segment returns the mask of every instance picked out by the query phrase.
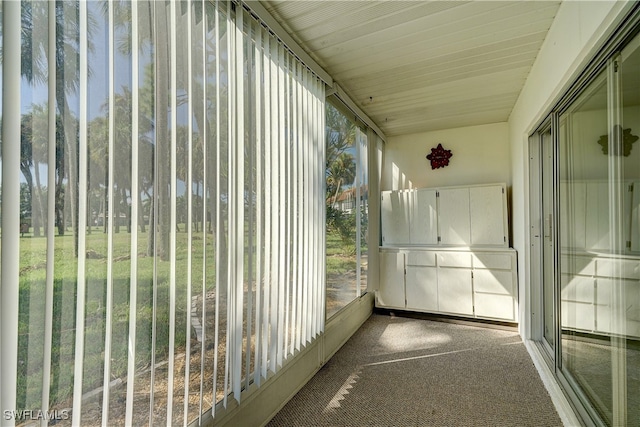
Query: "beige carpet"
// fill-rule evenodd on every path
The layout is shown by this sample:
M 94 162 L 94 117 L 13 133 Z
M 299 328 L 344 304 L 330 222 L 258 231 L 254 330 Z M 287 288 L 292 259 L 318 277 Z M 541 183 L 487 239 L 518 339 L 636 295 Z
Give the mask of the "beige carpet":
M 374 314 L 363 326 L 296 396 L 271 420 L 269 426 L 557 426 L 562 424 L 529 356 L 516 330 L 503 330 L 411 318 L 393 317 L 386 314 Z

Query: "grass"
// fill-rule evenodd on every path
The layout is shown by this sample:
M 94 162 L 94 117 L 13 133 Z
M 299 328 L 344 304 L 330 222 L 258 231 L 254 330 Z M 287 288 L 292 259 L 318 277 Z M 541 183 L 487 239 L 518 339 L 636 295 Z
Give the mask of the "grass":
M 41 394 L 45 340 L 46 239 L 27 235 L 20 239 L 20 273 L 17 408 L 36 409 L 41 408 Z M 69 407 L 73 389 L 76 336 L 76 309 L 78 264 L 73 252 L 73 235 L 55 236 L 52 353 L 50 400 L 52 408 Z M 152 333 L 154 286 L 154 261 L 156 280 L 156 314 L 155 359 L 157 363 L 167 359 L 169 353 L 170 281 L 170 262 L 146 256 L 148 233 L 138 231 L 136 310 L 136 370 L 142 370 L 150 366 L 152 355 Z M 83 394 L 103 385 L 106 333 L 108 253 L 107 236 L 100 228 L 94 228 L 86 236 L 87 257 L 85 263 L 86 285 L 84 339 Z M 192 248 L 188 246 L 187 232 L 178 232 L 176 238 L 175 265 L 176 276 L 175 299 L 176 303 L 175 340 L 176 353 L 185 349 L 187 339 L 193 336 L 187 332 L 187 311 L 191 302 L 187 301 L 188 253 L 192 253 L 191 283 L 193 287 L 191 296 L 202 294 L 203 262 L 207 273 L 207 292 L 215 286 L 214 236 L 192 232 Z M 113 280 L 112 322 L 111 379 L 123 378 L 127 375 L 130 302 L 131 265 L 131 233 L 114 233 L 112 273 Z M 335 233 L 327 233 L 327 299 L 344 299 L 345 301 L 327 301 L 327 307 L 338 307 L 352 300 L 355 294 L 334 291 L 340 287 L 351 287 L 357 264 L 356 258 Z M 206 261 L 203 255 L 203 238 L 206 238 Z

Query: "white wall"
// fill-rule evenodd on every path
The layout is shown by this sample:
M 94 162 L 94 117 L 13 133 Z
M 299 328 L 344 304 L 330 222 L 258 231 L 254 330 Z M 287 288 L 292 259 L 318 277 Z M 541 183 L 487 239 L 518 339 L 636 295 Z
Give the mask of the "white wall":
M 528 274 L 529 270 L 528 237 L 528 135 L 534 130 L 534 126 L 546 115 L 557 100 L 606 40 L 607 36 L 612 32 L 631 3 L 625 1 L 566 1 L 561 5 L 509 119 L 509 137 L 511 148 L 512 188 L 512 204 L 513 246 L 518 251 L 520 331 L 527 339 L 531 336 L 527 317 L 524 310 L 529 301 L 528 294 Z
M 511 184 L 511 162 L 507 123 L 492 124 L 451 129 L 405 135 L 388 138 L 385 148 L 381 188 L 383 190 L 392 190 L 416 188 L 505 182 L 507 186 Z M 439 143 L 453 154 L 448 167 L 431 170 L 430 161 L 425 158 Z

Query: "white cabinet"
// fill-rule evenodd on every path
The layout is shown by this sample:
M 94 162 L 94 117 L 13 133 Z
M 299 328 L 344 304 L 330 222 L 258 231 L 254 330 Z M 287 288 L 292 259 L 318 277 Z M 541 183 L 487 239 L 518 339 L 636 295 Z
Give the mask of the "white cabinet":
M 434 245 L 438 243 L 438 225 L 437 202 L 437 191 L 434 189 L 419 189 L 412 192 L 410 221 L 409 225 L 410 231 L 410 243 L 420 245 Z
M 404 308 L 408 310 L 456 315 L 507 321 L 516 321 L 516 253 L 511 249 L 489 250 L 461 250 L 457 249 L 435 250 L 412 247 L 404 248 L 381 248 L 380 253 L 381 279 L 376 301 L 377 307 Z
M 493 186 L 469 187 L 470 228 L 471 232 L 470 245 L 506 245 L 507 240 L 506 229 L 507 220 L 505 188 L 501 185 L 491 185 Z
M 474 253 L 473 258 L 474 309 L 476 317 L 491 318 L 516 320 L 516 263 L 515 254 L 507 253 Z
M 473 293 L 471 269 L 441 267 L 438 270 L 438 306 L 440 312 L 455 314 L 474 315 L 473 304 Z
M 432 251 L 411 251 L 406 254 L 406 275 L 405 282 L 411 284 L 406 289 L 406 308 L 410 310 L 433 311 L 438 311 L 438 271 L 436 265 L 436 259 L 437 253 Z
M 381 306 L 399 308 L 405 308 L 405 277 L 404 270 L 405 266 L 404 253 L 399 251 L 380 251 L 379 258 L 380 288 L 376 295 L 377 304 Z
M 452 189 L 441 189 L 439 192 L 439 220 L 440 240 L 443 245 L 458 245 L 469 246 L 471 242 L 471 228 L 469 204 L 469 188 L 454 188 Z
M 501 184 L 461 187 L 433 188 L 423 188 L 415 190 L 385 191 L 381 192 L 381 208 L 382 240 L 383 246 L 422 245 L 435 246 L 486 246 L 507 247 L 508 230 L 505 185 Z
M 383 191 L 381 194 L 381 209 L 382 235 L 382 241 L 383 245 L 392 245 L 407 244 L 410 240 L 410 227 L 411 205 L 412 193 L 408 191 Z

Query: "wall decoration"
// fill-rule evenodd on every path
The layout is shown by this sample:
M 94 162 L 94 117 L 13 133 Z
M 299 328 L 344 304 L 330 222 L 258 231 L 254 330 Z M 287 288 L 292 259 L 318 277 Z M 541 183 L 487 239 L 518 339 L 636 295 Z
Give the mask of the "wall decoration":
M 432 169 L 435 169 L 447 166 L 449 165 L 449 160 L 452 156 L 451 150 L 447 150 L 442 147 L 442 144 L 438 144 L 437 148 L 431 148 L 431 153 L 425 157 L 430 160 Z
M 631 134 L 631 130 L 630 128 L 622 130 L 622 128 L 620 125 L 616 125 L 615 132 L 622 132 L 622 150 L 617 150 L 615 154 L 619 155 L 622 154 L 625 156 L 629 156 L 632 148 L 632 144 L 636 142 L 639 138 L 638 136 Z M 598 141 L 598 143 L 602 148 L 603 154 L 608 155 L 608 135 L 602 135 Z M 619 152 L 622 151 L 622 153 Z

